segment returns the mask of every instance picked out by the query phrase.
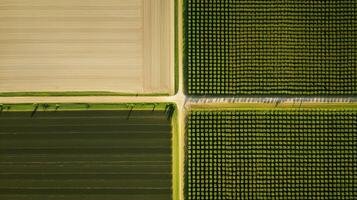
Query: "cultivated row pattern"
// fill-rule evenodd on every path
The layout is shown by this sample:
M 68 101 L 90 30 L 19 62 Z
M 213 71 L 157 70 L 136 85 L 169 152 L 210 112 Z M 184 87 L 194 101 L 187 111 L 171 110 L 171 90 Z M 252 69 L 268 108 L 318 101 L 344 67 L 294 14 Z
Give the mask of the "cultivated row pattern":
M 187 200 L 229 199 L 233 200 L 244 199 L 356 199 L 357 195 L 356 189 L 357 185 L 357 112 L 346 110 L 308 110 L 304 110 L 218 111 L 192 111 L 189 115 L 188 120 L 186 186 L 186 194 Z
M 193 95 L 233 95 L 252 94 L 331 95 L 357 95 L 357 0 L 313 0 L 307 1 L 283 0 L 186 0 L 185 26 L 186 48 L 187 93 Z
M 58 112 L 49 111 L 45 112 L 37 112 L 31 118 L 31 112 L 3 112 L 0 116 L 0 199 L 13 200 L 32 200 L 36 199 L 67 200 L 145 200 L 167 200 L 172 198 L 171 135 L 171 123 L 162 111 L 132 111 L 129 117 L 129 111 L 70 111 Z

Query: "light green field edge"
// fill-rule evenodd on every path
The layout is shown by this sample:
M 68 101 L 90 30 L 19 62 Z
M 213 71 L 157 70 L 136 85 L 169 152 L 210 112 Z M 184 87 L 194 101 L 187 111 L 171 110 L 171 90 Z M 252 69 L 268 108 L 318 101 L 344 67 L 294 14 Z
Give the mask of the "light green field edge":
M 132 93 L 125 93 L 111 92 L 91 91 L 80 92 L 72 91 L 66 91 L 62 92 L 0 92 L 0 97 L 35 97 L 60 96 L 169 96 L 169 94 L 167 93 L 152 93 L 142 94 L 136 93 L 138 94 Z
M 179 134 L 178 115 L 178 109 L 176 105 L 174 105 L 175 107 L 175 109 L 172 120 L 172 129 L 173 127 L 172 134 L 172 171 L 173 176 L 172 183 L 172 194 L 173 200 L 179 200 L 179 188 L 180 182 L 179 162 L 180 164 L 179 155 Z
M 174 55 L 175 60 L 174 67 L 174 89 L 174 93 L 177 94 L 179 87 L 179 46 L 178 39 L 179 35 L 178 31 L 179 31 L 178 15 L 179 9 L 179 5 L 178 0 L 173 0 L 175 1 L 174 4 Z
M 224 111 L 245 110 L 289 110 L 310 109 L 333 110 L 357 110 L 357 103 L 324 103 L 302 102 L 304 103 L 296 102 L 295 103 L 289 102 L 285 102 L 281 103 L 237 103 L 215 104 L 204 104 L 206 105 L 200 104 L 193 105 L 188 109 L 191 111 Z
M 57 111 L 71 111 L 76 110 L 74 111 L 87 110 L 131 110 L 129 109 L 138 110 L 165 110 L 166 106 L 174 104 L 170 103 L 133 103 L 127 102 L 129 103 L 51 103 L 47 104 L 43 103 L 37 104 L 31 104 L 27 103 L 19 104 L 0 104 L 0 108 L 3 112 L 28 111 L 33 111 L 38 104 L 38 111 L 56 111 L 56 107 L 58 107 Z

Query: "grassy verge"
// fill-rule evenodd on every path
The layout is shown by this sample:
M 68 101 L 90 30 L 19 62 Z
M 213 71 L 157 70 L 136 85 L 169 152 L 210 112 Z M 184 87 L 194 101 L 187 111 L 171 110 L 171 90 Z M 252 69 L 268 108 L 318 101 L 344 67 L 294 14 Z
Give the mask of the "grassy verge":
M 198 110 L 270 110 L 274 109 L 278 110 L 295 109 L 351 109 L 357 109 L 357 103 L 336 103 L 306 102 L 300 103 L 302 102 L 283 102 L 281 103 L 233 103 L 211 104 L 199 104 L 193 105 L 192 104 L 191 109 Z
M 175 95 L 178 91 L 179 87 L 179 42 L 178 38 L 179 36 L 178 30 L 179 32 L 178 16 L 179 8 L 179 4 L 178 0 L 175 0 L 174 11 L 174 46 L 175 62 L 174 67 L 175 89 Z
M 172 168 L 173 178 L 172 182 L 173 186 L 172 192 L 173 190 L 173 200 L 179 200 L 179 188 L 180 182 L 179 161 L 180 163 L 179 154 L 179 134 L 178 115 L 178 110 L 176 105 L 175 104 L 175 109 L 172 120 L 172 125 L 173 129 L 172 134 L 173 134 L 172 139 Z
M 87 103 L 61 103 L 39 104 L 31 104 L 27 103 L 21 104 L 0 104 L 0 109 L 4 112 L 29 111 L 33 111 L 38 105 L 38 111 L 61 111 L 84 110 L 127 110 L 131 109 L 136 110 L 165 110 L 167 105 L 172 105 L 172 103 L 156 103 L 151 103 L 96 103 L 91 104 Z
M 127 93 L 107 92 L 93 91 L 75 92 L 65 91 L 63 92 L 4 92 L 0 93 L 0 97 L 27 97 L 46 96 L 169 96 L 169 94 L 167 93 L 153 93 L 143 94 Z
M 183 90 L 184 94 L 189 95 L 190 95 L 188 89 L 188 77 L 187 75 L 188 69 L 188 29 L 187 25 L 188 27 L 187 20 L 188 22 L 187 16 L 188 18 L 188 12 L 187 5 L 185 0 L 182 0 L 182 17 L 183 23 L 182 21 L 183 28 L 182 39 L 183 45 L 182 43 L 183 49 L 182 48 L 183 57 L 182 55 L 183 61 L 183 84 Z

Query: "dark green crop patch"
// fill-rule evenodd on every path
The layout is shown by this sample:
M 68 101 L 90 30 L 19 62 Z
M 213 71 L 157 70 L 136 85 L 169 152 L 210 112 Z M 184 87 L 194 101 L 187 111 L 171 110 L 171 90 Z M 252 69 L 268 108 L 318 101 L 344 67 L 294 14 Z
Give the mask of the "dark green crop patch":
M 56 111 L 52 109 L 45 111 L 41 108 L 37 112 L 6 110 L 0 113 L 0 199 L 15 200 L 31 200 L 40 199 L 63 200 L 121 200 L 167 200 L 172 198 L 172 124 L 163 109 L 151 110 L 124 109 L 120 110 L 76 110 Z M 12 105 L 14 110 L 16 105 Z
M 357 1 L 353 0 L 340 1 L 336 0 L 319 1 L 273 0 L 266 1 L 250 0 L 185 0 L 185 64 L 187 93 L 191 95 L 357 95 L 357 25 L 356 21 L 357 13 Z
M 187 200 L 202 199 L 285 199 L 355 199 L 357 182 L 356 176 L 357 172 L 357 114 L 356 110 L 339 109 L 331 110 L 306 109 L 296 110 L 254 110 L 228 111 L 192 111 L 188 117 L 188 123 L 186 173 L 186 188 L 185 192 Z

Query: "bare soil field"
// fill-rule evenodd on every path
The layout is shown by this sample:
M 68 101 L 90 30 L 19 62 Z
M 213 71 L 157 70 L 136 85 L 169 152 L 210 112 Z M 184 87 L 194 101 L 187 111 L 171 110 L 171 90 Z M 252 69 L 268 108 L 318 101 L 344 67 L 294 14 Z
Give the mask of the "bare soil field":
M 91 91 L 104 91 L 130 93 L 161 93 L 174 94 L 174 0 L 104 0 L 100 1 L 90 0 L 58 0 L 0 0 L 0 92 Z

